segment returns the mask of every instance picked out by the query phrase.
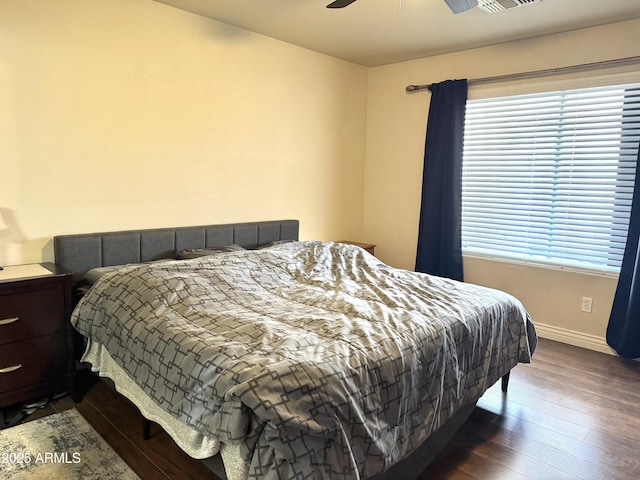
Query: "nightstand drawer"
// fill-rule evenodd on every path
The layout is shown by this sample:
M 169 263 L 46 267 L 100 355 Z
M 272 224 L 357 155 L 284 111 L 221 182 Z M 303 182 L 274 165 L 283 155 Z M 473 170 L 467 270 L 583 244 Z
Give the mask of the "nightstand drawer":
M 65 329 L 65 301 L 64 290 L 61 285 L 50 288 L 13 293 L 0 296 L 0 345 L 37 336 L 46 335 Z
M 25 387 L 53 378 L 64 376 L 66 372 L 65 339 L 65 331 L 56 334 L 4 345 L 0 349 L 0 393 Z

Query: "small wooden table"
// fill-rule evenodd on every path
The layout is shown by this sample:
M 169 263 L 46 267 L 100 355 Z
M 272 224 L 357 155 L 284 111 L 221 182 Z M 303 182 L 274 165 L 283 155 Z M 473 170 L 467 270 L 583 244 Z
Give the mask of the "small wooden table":
M 74 368 L 73 349 L 73 331 L 69 321 L 72 305 L 72 275 L 49 262 L 25 265 L 5 266 L 0 272 L 0 408 L 51 394 L 63 392 L 70 387 Z
M 337 242 L 347 244 L 354 245 L 364 249 L 365 250 L 370 253 L 370 254 L 375 256 L 375 249 L 376 245 L 374 244 L 344 240 L 342 240 Z

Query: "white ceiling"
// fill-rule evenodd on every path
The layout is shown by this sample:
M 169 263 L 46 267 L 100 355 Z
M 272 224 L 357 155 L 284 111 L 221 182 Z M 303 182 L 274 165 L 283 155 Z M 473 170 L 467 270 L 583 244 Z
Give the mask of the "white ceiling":
M 163 3 L 251 31 L 365 66 L 376 66 L 488 45 L 616 22 L 640 17 L 640 0 L 545 0 L 491 14 L 477 8 L 455 15 L 449 9 L 443 0 L 359 0 L 344 9 L 328 9 L 324 7 L 332 0 L 155 0 Z

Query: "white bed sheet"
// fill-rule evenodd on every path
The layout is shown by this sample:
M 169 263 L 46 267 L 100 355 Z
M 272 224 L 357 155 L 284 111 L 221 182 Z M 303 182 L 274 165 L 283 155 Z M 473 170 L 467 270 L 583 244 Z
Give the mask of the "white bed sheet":
M 179 447 L 192 457 L 196 459 L 205 459 L 220 453 L 225 469 L 227 480 L 243 480 L 247 479 L 249 464 L 241 459 L 239 446 L 233 445 L 221 444 L 218 439 L 207 437 L 174 418 L 155 404 L 112 358 L 106 348 L 99 343 L 90 340 L 81 361 L 90 363 L 92 371 L 103 377 L 109 378 L 114 384 L 117 391 L 131 401 L 140 411 L 145 418 L 158 424 L 169 434 Z

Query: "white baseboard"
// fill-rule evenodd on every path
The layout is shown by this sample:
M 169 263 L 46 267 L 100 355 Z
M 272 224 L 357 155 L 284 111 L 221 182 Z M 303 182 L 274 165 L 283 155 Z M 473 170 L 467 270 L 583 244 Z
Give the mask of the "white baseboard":
M 572 345 L 577 346 L 596 351 L 613 355 L 617 354 L 607 343 L 604 337 L 584 333 L 550 325 L 542 324 L 536 322 L 535 327 L 537 332 L 540 337 L 545 338 Z

